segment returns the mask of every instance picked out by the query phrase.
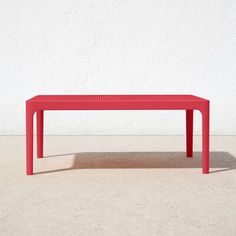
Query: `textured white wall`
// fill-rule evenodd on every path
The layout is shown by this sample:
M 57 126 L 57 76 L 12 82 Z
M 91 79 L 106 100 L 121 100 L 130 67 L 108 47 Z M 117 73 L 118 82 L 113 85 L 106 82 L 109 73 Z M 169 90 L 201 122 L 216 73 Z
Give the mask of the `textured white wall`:
M 236 134 L 236 108 L 234 100 L 236 99 L 236 1 L 224 0 L 76 0 L 0 0 L 0 102 L 1 106 L 0 125 L 0 134 L 24 134 L 25 116 L 25 99 L 37 94 L 110 94 L 181 93 L 194 94 L 211 99 L 211 128 L 212 134 Z M 46 112 L 46 134 L 180 134 L 184 134 L 184 111 L 173 112 L 159 111 L 118 111 L 84 112 Z M 200 133 L 200 113 L 196 112 L 196 133 Z

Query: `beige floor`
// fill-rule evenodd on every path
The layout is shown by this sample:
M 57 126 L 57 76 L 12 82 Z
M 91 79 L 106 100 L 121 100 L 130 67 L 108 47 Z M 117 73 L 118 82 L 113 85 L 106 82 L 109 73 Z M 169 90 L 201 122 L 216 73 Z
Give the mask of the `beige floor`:
M 159 235 L 164 236 L 173 235 L 236 236 L 236 136 L 216 136 L 211 138 L 211 173 L 207 175 L 201 175 L 201 140 L 199 136 L 195 137 L 194 147 L 196 152 L 193 159 L 186 159 L 184 155 L 185 136 L 165 136 L 161 137 L 153 136 L 69 136 L 45 137 L 45 159 L 35 159 L 35 176 L 25 176 L 25 136 L 0 136 L 0 235 L 92 235 L 119 235 L 123 236 L 130 235 L 138 236 Z

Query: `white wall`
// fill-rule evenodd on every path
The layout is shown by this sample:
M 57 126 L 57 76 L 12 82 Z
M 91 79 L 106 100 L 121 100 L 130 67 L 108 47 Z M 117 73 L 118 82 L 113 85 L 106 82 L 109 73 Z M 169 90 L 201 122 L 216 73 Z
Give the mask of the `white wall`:
M 211 134 L 236 134 L 236 1 L 224 0 L 90 0 L 0 0 L 0 102 L 1 106 L 0 123 L 0 134 L 24 134 L 25 116 L 25 100 L 36 94 L 156 94 L 181 93 L 194 94 L 211 99 Z M 184 111 L 169 112 L 159 111 L 104 111 L 100 112 L 88 111 L 89 112 L 46 112 L 46 134 L 184 134 Z M 196 111 L 196 133 L 200 133 L 200 114 Z

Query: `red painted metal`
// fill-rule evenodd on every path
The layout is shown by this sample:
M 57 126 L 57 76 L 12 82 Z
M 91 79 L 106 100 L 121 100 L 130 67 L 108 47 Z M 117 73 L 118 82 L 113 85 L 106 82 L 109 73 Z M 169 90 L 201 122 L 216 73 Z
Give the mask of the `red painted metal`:
M 43 156 L 43 129 L 44 131 L 43 127 L 44 111 L 42 110 L 38 110 L 37 113 L 37 156 L 38 158 L 42 158 Z
M 186 110 L 186 156 L 188 157 L 192 157 L 193 153 L 193 110 Z
M 38 95 L 26 101 L 26 171 L 27 175 L 33 175 L 33 118 L 35 111 L 37 114 L 37 155 L 39 158 L 43 157 L 43 119 L 45 110 L 186 110 L 186 157 L 192 157 L 193 135 L 193 110 L 199 110 L 202 115 L 202 171 L 204 174 L 209 173 L 209 104 L 210 104 L 209 100 L 192 95 Z

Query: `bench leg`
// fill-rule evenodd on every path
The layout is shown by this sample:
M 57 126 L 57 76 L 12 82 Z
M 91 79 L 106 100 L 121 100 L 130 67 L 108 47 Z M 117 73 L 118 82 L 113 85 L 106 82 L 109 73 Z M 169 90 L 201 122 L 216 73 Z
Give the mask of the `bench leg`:
M 32 112 L 32 110 L 26 106 L 26 174 L 29 175 L 33 175 L 33 120 L 34 112 Z
M 209 117 L 209 108 L 206 108 L 202 113 L 202 173 L 205 174 L 209 173 L 209 122 L 210 124 Z
M 37 156 L 38 158 L 42 158 L 43 156 L 43 134 L 44 118 L 44 112 L 43 110 L 39 110 L 38 112 L 37 110 Z
M 193 155 L 193 110 L 186 110 L 186 156 L 188 157 L 192 157 Z

